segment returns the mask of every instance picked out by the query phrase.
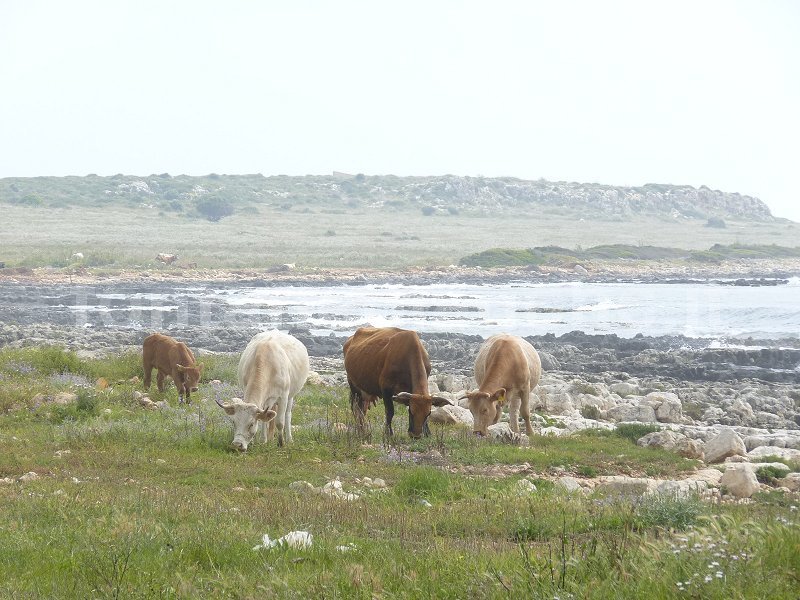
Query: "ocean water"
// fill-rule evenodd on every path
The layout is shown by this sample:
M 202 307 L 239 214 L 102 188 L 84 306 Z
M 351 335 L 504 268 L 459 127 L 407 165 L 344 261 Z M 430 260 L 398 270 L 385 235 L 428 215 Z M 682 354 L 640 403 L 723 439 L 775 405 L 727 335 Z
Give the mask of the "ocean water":
M 247 315 L 262 326 L 286 328 L 296 325 L 309 326 L 314 334 L 349 335 L 358 325 L 394 326 L 426 332 L 454 332 L 487 336 L 501 332 L 522 335 L 561 334 L 576 330 L 592 334 L 614 333 L 625 338 L 641 333 L 647 335 L 678 335 L 719 339 L 800 337 L 800 279 L 794 278 L 784 285 L 744 287 L 703 283 L 659 284 L 612 283 L 573 283 L 535 284 L 524 282 L 495 285 L 452 284 L 444 285 L 381 285 L 208 289 L 206 294 L 232 311 Z

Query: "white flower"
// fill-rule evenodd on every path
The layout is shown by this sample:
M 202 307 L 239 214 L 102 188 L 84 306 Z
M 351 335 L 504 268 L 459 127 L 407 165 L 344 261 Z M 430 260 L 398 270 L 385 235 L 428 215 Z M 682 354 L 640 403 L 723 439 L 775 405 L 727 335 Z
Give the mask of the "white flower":
M 719 578 L 723 578 L 723 572 L 721 571 L 717 571 L 715 574 L 716 577 Z
M 712 577 L 711 575 L 706 575 L 704 578 L 704 580 L 706 583 L 711 582 L 713 578 Z

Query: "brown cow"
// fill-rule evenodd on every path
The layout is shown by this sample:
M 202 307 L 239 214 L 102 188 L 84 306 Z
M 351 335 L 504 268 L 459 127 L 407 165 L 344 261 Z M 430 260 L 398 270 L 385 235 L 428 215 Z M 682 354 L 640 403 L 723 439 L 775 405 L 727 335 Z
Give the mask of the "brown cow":
M 144 339 L 143 349 L 144 388 L 149 390 L 151 383 L 151 372 L 153 368 L 158 368 L 157 385 L 160 392 L 164 392 L 164 377 L 171 376 L 176 385 L 179 396 L 179 402 L 182 403 L 185 395 L 187 405 L 190 401 L 190 392 L 196 392 L 204 364 L 196 364 L 194 355 L 185 344 L 165 335 L 155 332 Z
M 519 433 L 519 412 L 520 406 L 526 425 L 526 434 L 532 435 L 529 401 L 530 392 L 538 383 L 541 376 L 541 363 L 538 354 L 531 344 L 519 337 L 507 334 L 501 334 L 490 337 L 481 347 L 475 362 L 475 375 L 479 388 L 466 394 L 474 421 L 474 433 L 486 436 L 488 426 L 498 422 L 502 411 L 502 405 L 509 399 L 509 426 L 515 433 Z
M 378 397 L 383 399 L 386 412 L 386 430 L 392 436 L 393 402 L 399 402 L 409 407 L 409 435 L 416 438 L 429 434 L 427 419 L 433 406 L 439 407 L 452 404 L 448 399 L 429 395 L 428 378 L 431 371 L 429 357 L 416 332 L 391 327 L 387 328 L 361 327 L 343 344 L 344 364 L 350 388 L 351 407 L 360 429 L 364 426 L 364 415 L 369 406 L 376 403 Z

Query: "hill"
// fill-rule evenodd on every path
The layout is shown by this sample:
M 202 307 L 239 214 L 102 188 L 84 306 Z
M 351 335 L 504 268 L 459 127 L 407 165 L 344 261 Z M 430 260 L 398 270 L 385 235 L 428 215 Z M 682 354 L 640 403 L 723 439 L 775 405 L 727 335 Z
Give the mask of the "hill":
M 464 177 L 448 175 L 425 177 L 370 176 L 338 173 L 325 176 L 283 176 L 241 175 L 173 176 L 165 174 L 144 177 L 121 175 L 110 176 L 11 178 L 0 179 L 0 203 L 51 207 L 116 205 L 137 206 L 143 204 L 171 212 L 193 212 L 199 202 L 217 201 L 229 205 L 232 210 L 246 210 L 250 207 L 267 205 L 292 210 L 323 206 L 331 211 L 358 208 L 400 210 L 408 209 L 421 210 L 425 214 L 494 214 L 498 212 L 576 214 L 586 217 L 622 220 L 635 216 L 703 219 L 712 217 L 764 221 L 773 219 L 768 207 L 759 199 L 734 193 L 682 185 L 649 184 L 639 187 L 625 187 L 590 183 L 531 181 L 513 178 Z

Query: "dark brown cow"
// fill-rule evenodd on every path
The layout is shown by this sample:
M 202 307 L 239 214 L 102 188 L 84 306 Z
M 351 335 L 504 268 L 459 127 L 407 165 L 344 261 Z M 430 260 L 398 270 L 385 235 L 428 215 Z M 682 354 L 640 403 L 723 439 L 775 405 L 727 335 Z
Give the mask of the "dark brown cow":
M 143 348 L 144 389 L 149 389 L 151 385 L 151 372 L 153 368 L 158 369 L 157 378 L 158 391 L 164 392 L 164 380 L 166 376 L 171 376 L 178 390 L 179 402 L 183 403 L 184 396 L 188 405 L 190 401 L 190 392 L 196 392 L 203 367 L 202 363 L 196 364 L 194 355 L 185 344 L 165 335 L 155 332 L 144 339 Z
M 391 327 L 387 328 L 361 327 L 343 344 L 344 362 L 350 388 L 351 407 L 359 428 L 363 428 L 365 411 L 381 397 L 386 411 L 386 430 L 392 435 L 392 421 L 394 413 L 394 401 L 409 406 L 409 435 L 416 438 L 429 434 L 427 420 L 433 405 L 438 407 L 451 404 L 448 399 L 429 395 L 428 378 L 431 371 L 429 358 L 416 332 Z

